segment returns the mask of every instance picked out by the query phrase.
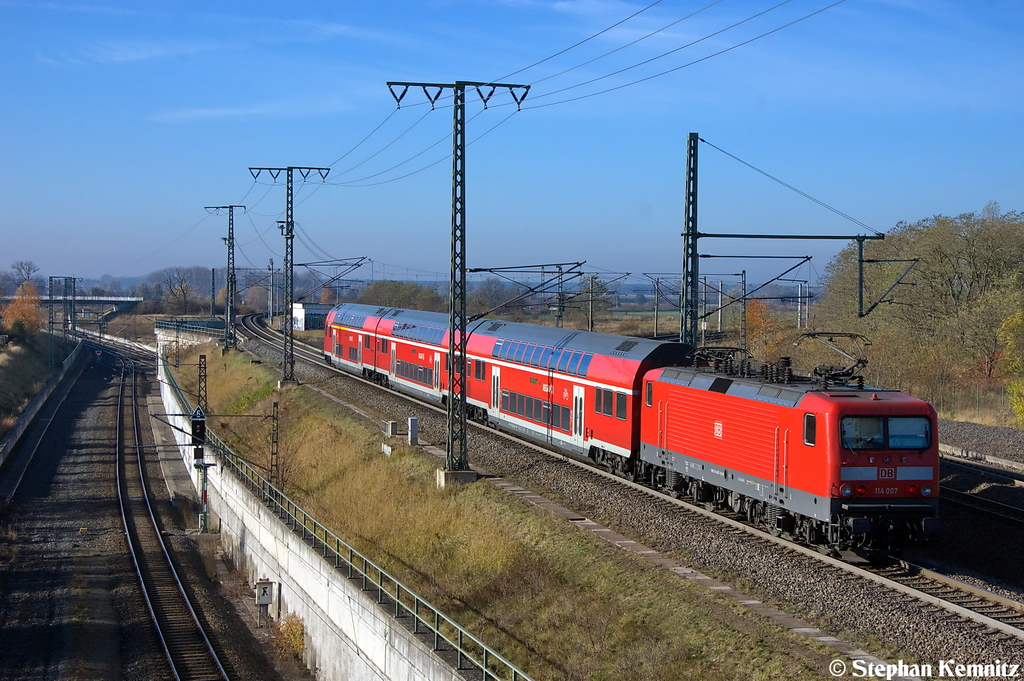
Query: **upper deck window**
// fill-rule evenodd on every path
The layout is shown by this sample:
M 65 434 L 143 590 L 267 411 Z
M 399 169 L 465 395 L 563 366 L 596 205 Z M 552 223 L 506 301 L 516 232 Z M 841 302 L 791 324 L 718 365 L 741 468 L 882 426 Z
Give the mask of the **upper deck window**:
M 893 449 L 925 449 L 931 445 L 931 423 L 926 417 L 844 417 L 841 423 L 842 447 L 850 449 L 876 450 Z

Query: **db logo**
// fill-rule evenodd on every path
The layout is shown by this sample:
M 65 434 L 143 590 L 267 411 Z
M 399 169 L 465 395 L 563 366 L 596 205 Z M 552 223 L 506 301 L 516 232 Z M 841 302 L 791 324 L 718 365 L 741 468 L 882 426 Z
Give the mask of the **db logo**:
M 896 468 L 879 468 L 879 479 L 884 480 L 896 480 Z
M 723 426 L 722 422 L 715 421 L 714 426 L 714 436 L 720 440 L 723 436 Z

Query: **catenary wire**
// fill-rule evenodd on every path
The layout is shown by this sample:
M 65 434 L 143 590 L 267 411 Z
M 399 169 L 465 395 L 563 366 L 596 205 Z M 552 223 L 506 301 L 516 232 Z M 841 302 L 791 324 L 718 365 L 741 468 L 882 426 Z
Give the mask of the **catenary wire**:
M 559 72 L 534 81 L 530 86 L 535 86 L 539 83 L 555 78 L 588 65 L 636 44 L 668 29 L 718 4 L 725 0 L 716 0 L 707 5 L 654 31 L 610 51 L 574 66 Z
M 633 81 L 599 91 L 563 100 L 532 106 L 524 106 L 523 109 L 536 109 L 568 103 L 612 92 L 658 78 L 716 57 L 771 35 L 803 21 L 845 2 L 845 0 L 837 0 L 836 2 L 776 28 L 726 48 L 679 66 Z M 569 90 L 604 79 L 631 69 L 661 57 L 655 57 L 644 62 L 583 83 L 539 96 L 534 99 Z M 705 36 L 702 40 L 712 36 Z
M 871 231 L 877 235 L 881 233 L 860 220 L 852 217 L 774 176 L 726 151 L 702 138 L 698 138 L 700 141 L 742 164 L 813 202 L 867 230 Z
M 555 90 L 533 97 L 533 101 L 539 98 L 548 97 L 581 87 L 618 75 L 664 58 L 705 41 L 738 27 L 792 2 L 794 0 L 783 0 L 779 3 L 756 13 L 730 25 L 696 39 L 690 42 L 668 51 L 615 71 L 580 83 Z
M 344 186 L 359 188 L 382 185 L 397 181 L 415 175 L 441 163 L 451 159 L 451 155 L 446 155 L 429 164 L 411 172 L 391 179 L 372 183 L 360 184 L 353 184 L 361 180 L 352 181 L 352 183 L 344 183 Z M 468 143 L 470 146 L 475 143 L 506 122 L 513 116 L 520 112 L 517 110 L 511 112 L 509 115 L 497 123 L 489 129 Z M 418 154 L 419 156 L 429 150 L 429 148 Z M 376 176 L 371 176 L 363 179 L 369 179 Z M 379 175 L 389 171 L 382 171 Z M 400 166 L 409 161 L 404 161 Z
M 530 65 L 513 72 L 502 77 L 496 80 L 502 81 L 531 69 L 566 53 L 608 32 L 659 4 L 663 0 L 656 0 L 656 1 L 610 26 L 576 43 Z

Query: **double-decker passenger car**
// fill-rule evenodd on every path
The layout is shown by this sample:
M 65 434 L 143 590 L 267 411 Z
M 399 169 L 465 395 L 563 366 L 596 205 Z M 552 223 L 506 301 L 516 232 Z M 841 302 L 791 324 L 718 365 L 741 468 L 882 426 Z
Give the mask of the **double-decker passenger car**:
M 695 366 L 690 348 L 678 343 L 485 319 L 472 322 L 467 329 L 467 377 L 463 382 L 469 417 L 598 464 L 621 475 L 673 493 L 686 493 L 710 506 L 729 507 L 772 531 L 833 549 L 863 548 L 880 550 L 916 541 L 937 530 L 938 461 L 935 412 L 929 404 L 902 393 L 794 376 L 786 363 L 753 369 L 749 363 Z M 449 377 L 447 314 L 343 303 L 334 308 L 327 317 L 324 347 L 325 361 L 389 387 L 438 403 L 446 402 Z

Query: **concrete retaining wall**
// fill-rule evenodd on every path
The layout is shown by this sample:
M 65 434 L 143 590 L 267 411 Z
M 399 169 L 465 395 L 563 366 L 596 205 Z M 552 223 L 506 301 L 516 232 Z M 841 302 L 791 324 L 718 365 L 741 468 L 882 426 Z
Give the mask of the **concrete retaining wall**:
M 292 613 L 302 619 L 305 627 L 305 662 L 316 671 L 319 679 L 342 681 L 419 680 L 453 681 L 463 678 L 402 625 L 388 616 L 369 594 L 360 590 L 359 582 L 347 579 L 287 526 L 230 473 L 218 466 L 209 467 L 207 482 L 212 529 L 220 531 L 222 542 L 237 566 L 244 566 L 251 581 L 266 579 L 274 582 L 275 600 L 269 612 L 276 617 Z M 197 488 L 201 489 L 200 472 L 192 466 L 192 446 L 186 441 L 190 428 L 186 417 L 171 417 L 183 459 Z M 167 413 L 181 414 L 189 410 L 177 402 L 161 365 L 161 396 Z

